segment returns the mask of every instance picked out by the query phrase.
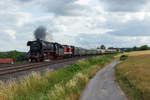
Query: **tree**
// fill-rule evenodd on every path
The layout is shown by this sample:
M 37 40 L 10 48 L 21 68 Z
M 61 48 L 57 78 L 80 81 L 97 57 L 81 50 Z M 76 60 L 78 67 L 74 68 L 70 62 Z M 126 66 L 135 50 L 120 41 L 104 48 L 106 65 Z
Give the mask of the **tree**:
M 21 52 L 14 50 L 15 51 L 4 52 L 0 52 L 0 58 L 12 58 L 14 62 L 20 62 L 26 60 L 25 58 L 27 55 L 27 53 L 25 52 Z
M 140 47 L 140 50 L 148 50 L 150 48 L 146 45 L 144 45 Z
M 124 51 L 129 52 L 133 51 L 133 48 L 128 48 Z
M 11 58 L 16 62 L 20 61 L 20 58 L 25 57 L 26 53 L 22 52 L 19 52 L 15 50 L 13 51 L 8 52 L 8 58 Z
M 122 51 L 118 48 L 117 47 L 117 52 L 121 52 Z
M 137 51 L 139 49 L 135 46 L 131 49 L 133 49 L 133 51 Z
M 102 46 L 101 44 L 100 49 L 106 49 L 106 48 L 103 44 Z

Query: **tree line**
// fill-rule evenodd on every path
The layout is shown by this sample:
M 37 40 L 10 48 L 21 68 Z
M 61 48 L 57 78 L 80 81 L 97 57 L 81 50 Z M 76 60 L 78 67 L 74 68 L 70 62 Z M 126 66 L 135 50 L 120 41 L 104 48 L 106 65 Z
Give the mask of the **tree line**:
M 4 52 L 0 52 L 0 58 L 12 58 L 14 62 L 19 62 L 24 61 L 27 54 L 26 52 L 21 52 L 14 50 L 15 51 Z
M 133 48 L 129 48 L 126 50 L 127 52 L 134 51 L 139 51 L 146 50 L 150 50 L 150 47 L 147 45 L 143 45 L 139 47 L 135 46 Z
M 149 50 L 150 50 L 150 47 L 147 45 L 143 45 L 139 47 L 135 46 L 130 48 L 127 48 L 125 51 L 124 49 L 125 52 L 136 51 Z M 97 47 L 97 49 L 106 49 L 105 45 L 100 45 L 102 46 Z M 118 52 L 119 51 L 121 51 L 119 49 L 121 48 L 116 48 Z M 110 47 L 107 49 L 112 49 L 114 47 Z

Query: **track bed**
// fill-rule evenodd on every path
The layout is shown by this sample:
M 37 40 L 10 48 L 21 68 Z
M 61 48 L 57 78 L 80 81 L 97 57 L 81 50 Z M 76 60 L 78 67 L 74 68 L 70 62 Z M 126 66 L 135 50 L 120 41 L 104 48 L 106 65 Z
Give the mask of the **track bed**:
M 42 73 L 41 74 L 47 70 L 57 70 L 62 68 L 68 65 L 72 65 L 73 64 L 77 61 L 81 59 L 86 59 L 94 56 L 89 56 L 87 57 L 78 57 L 66 59 L 58 60 L 54 60 L 49 62 L 33 63 L 27 63 L 11 65 L 7 66 L 8 65 L 2 66 L 0 68 L 0 80 L 5 81 L 7 81 L 11 79 L 17 78 L 17 79 L 27 75 L 32 72 L 34 71 L 38 72 Z

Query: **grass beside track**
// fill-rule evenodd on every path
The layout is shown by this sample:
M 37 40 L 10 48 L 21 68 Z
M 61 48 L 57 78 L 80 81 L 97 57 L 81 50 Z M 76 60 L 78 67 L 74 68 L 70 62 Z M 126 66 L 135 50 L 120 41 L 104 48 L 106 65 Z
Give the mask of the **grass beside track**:
M 119 64 L 116 68 L 115 75 L 116 73 L 116 78 L 122 88 L 125 92 L 129 98 L 129 100 L 150 100 L 150 55 L 140 55 L 136 56 L 132 56 L 128 57 L 129 58 Z
M 15 82 L 17 81 L 12 81 L 8 84 L 7 85 L 3 83 L 0 84 L 0 100 L 79 100 L 80 95 L 82 91 L 87 83 L 96 73 L 98 71 L 102 68 L 108 63 L 112 61 L 114 59 L 114 55 L 106 55 L 108 56 L 103 56 L 91 58 L 86 60 L 81 60 L 79 61 L 75 64 L 71 66 L 66 67 L 60 70 L 53 72 L 46 72 L 44 75 L 40 76 L 41 75 L 37 73 L 33 73 L 24 79 L 23 79 L 18 83 Z

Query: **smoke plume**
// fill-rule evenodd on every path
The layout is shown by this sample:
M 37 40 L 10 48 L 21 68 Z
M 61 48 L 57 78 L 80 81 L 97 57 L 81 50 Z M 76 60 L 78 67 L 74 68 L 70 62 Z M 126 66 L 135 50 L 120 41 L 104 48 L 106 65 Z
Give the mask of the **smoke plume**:
M 49 41 L 53 41 L 53 39 L 52 34 L 48 33 L 46 28 L 44 26 L 40 26 L 34 31 L 34 35 L 35 39 L 37 39 Z
M 46 39 L 47 31 L 46 33 L 46 28 L 42 26 L 40 26 L 34 31 L 34 35 L 35 39 L 45 40 Z

